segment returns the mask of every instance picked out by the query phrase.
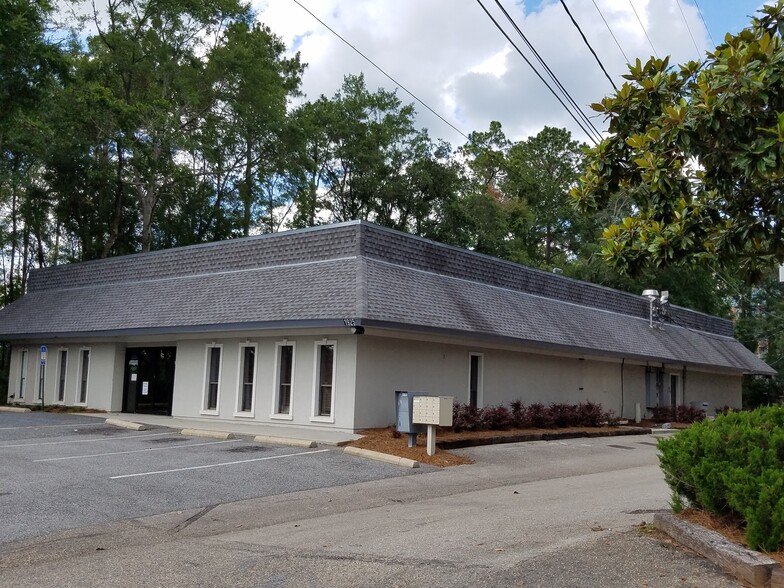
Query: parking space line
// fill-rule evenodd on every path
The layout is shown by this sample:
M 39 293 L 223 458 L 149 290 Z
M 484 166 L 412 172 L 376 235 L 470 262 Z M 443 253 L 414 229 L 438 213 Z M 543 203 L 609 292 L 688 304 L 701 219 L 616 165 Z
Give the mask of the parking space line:
M 33 460 L 34 463 L 79 459 L 83 459 L 95 457 L 113 456 L 118 455 L 145 452 L 167 450 L 173 450 L 191 447 L 196 447 L 216 444 L 229 443 L 235 443 L 242 440 L 236 439 L 234 440 L 220 441 L 163 447 L 156 447 L 125 451 L 83 455 L 58 457 Z
M 5 430 L 26 429 L 31 428 L 36 429 L 40 428 L 71 427 L 85 427 L 98 426 L 102 426 L 105 424 L 102 422 L 100 423 L 78 423 L 55 425 L 33 425 L 14 427 L 0 427 L 0 430 Z
M 118 479 L 154 475 L 178 472 L 191 470 L 204 469 L 254 462 L 315 454 L 329 451 L 329 449 L 318 450 L 298 453 L 258 458 L 204 465 L 179 468 L 167 470 L 153 471 L 140 473 L 112 476 L 108 479 Z
M 30 447 L 37 446 L 61 444 L 78 443 L 109 441 L 117 439 L 155 437 L 157 437 L 176 434 L 173 432 L 166 432 L 168 433 L 163 433 L 139 435 L 126 435 L 106 437 L 98 439 L 84 439 L 65 441 L 50 442 L 32 443 L 16 444 L 0 445 L 0 449 L 7 448 Z

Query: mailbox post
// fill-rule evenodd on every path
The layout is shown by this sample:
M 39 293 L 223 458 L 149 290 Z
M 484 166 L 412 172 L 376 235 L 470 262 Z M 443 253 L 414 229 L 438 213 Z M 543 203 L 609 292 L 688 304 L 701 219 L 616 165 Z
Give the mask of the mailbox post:
M 435 429 L 436 426 L 452 426 L 453 422 L 453 410 L 454 398 L 445 396 L 434 397 L 432 396 L 418 396 L 413 398 L 413 423 L 418 424 L 425 424 L 428 426 L 427 433 L 427 454 L 431 456 L 435 453 L 436 434 Z

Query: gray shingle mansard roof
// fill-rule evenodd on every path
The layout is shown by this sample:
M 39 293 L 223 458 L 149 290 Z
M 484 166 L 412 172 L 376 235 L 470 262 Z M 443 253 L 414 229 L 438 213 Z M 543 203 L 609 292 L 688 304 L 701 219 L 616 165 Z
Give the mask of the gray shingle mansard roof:
M 345 329 L 345 318 L 367 327 L 388 327 L 524 345 L 530 347 L 703 366 L 740 372 L 770 374 L 775 372 L 734 339 L 731 322 L 674 306 L 673 323 L 660 330 L 649 328 L 647 300 L 637 296 L 537 270 L 359 221 L 41 269 L 31 272 L 26 295 L 0 311 L 0 339 L 32 341 L 193 332 L 211 332 L 324 326 Z

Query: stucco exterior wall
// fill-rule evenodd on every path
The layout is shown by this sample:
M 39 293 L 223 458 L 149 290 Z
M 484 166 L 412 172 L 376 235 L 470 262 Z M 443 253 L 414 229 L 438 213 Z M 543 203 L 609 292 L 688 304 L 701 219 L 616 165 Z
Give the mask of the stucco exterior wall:
M 395 421 L 394 393 L 397 389 L 454 397 L 457 402 L 468 403 L 470 354 L 480 354 L 482 358 L 481 381 L 477 404 L 484 406 L 506 403 L 519 399 L 526 403 L 576 403 L 588 401 L 596 402 L 624 418 L 633 419 L 638 402 L 644 417 L 646 406 L 646 368 L 642 364 L 612 358 L 606 361 L 588 358 L 547 355 L 474 346 L 369 336 L 360 337 L 357 355 L 356 410 L 355 428 L 386 426 Z M 678 374 L 680 383 L 679 401 L 687 404 L 693 400 L 708 401 L 711 406 L 740 406 L 742 377 L 687 371 L 683 379 L 683 366 L 668 366 L 664 372 Z
M 334 412 L 331 419 L 314 417 L 316 351 L 316 345 L 324 340 L 321 336 L 297 336 L 287 338 L 286 343 L 294 345 L 294 367 L 290 416 L 275 415 L 276 343 L 282 342 L 282 338 L 216 339 L 178 341 L 172 412 L 173 416 L 190 417 L 221 420 L 234 419 L 284 425 L 327 427 L 353 431 L 354 407 L 354 378 L 356 370 L 356 336 L 327 337 L 328 341 L 336 344 L 335 360 Z M 256 387 L 252 413 L 238 414 L 238 397 L 240 373 L 240 346 L 254 342 L 257 346 Z M 208 345 L 214 344 L 222 347 L 217 411 L 204 411 L 204 400 Z
M 44 341 L 40 344 L 12 347 L 9 380 L 9 398 L 13 403 L 34 404 L 40 403 L 38 392 L 40 372 L 40 345 L 47 345 L 47 362 L 45 374 L 44 397 L 44 404 L 62 404 L 68 406 L 81 405 L 102 410 L 119 410 L 122 398 L 122 379 L 123 347 L 112 343 L 82 345 L 76 344 L 49 345 Z M 82 349 L 90 349 L 90 359 L 86 403 L 80 405 L 78 396 L 81 374 L 81 353 Z M 67 359 L 65 392 L 63 403 L 57 400 L 60 354 L 63 349 L 68 350 Z M 23 399 L 19 397 L 22 350 L 27 349 L 27 375 Z
M 707 373 L 687 370 L 684 389 L 684 404 L 708 402 L 709 407 L 707 412 L 708 416 L 714 415 L 717 409 L 727 406 L 740 409 L 742 405 L 742 376 L 738 375 Z

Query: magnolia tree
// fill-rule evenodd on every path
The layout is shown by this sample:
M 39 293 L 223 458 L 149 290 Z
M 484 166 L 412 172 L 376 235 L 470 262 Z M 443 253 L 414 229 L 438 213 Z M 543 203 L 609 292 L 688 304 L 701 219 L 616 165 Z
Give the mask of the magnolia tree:
M 784 261 L 784 239 L 782 234 L 784 154 L 784 51 L 781 44 L 784 31 L 784 0 L 773 6 L 765 6 L 749 27 L 734 36 L 727 34 L 723 43 L 708 54 L 704 62 L 689 62 L 674 69 L 665 58 L 631 65 L 623 88 L 592 107 L 607 116 L 610 135 L 588 153 L 584 175 L 571 193 L 575 205 L 587 213 L 605 206 L 610 199 L 622 195 L 633 201 L 633 215 L 604 229 L 602 253 L 606 260 L 623 272 L 636 273 L 647 265 L 663 266 L 675 263 L 705 263 L 718 268 L 733 268 L 753 284 L 775 263 Z

